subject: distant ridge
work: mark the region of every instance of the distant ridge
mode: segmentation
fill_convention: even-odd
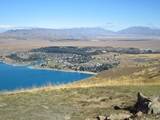
[[[56,29],[38,28],[20,29],[9,30],[0,34],[0,37],[6,38],[24,39],[26,40],[31,39],[36,39],[55,40],[61,40],[59,39],[65,40],[69,39],[70,40],[81,39],[79,40],[94,39],[110,37],[136,37],[160,37],[160,29],[155,29],[147,27],[141,27],[135,26],[137,27],[130,27],[116,32],[109,30],[108,30],[101,28],[95,27],[97,28],[80,28],[62,29]]]
[[[131,35],[146,36],[160,36],[160,29],[156,29],[148,27],[141,27],[135,26],[137,27],[131,27],[121,30],[117,32],[118,34],[127,35]]]
[[[56,39],[78,39],[95,38],[101,36],[105,36],[110,34],[110,35],[114,33],[114,32],[107,30],[106,30],[102,28],[79,28],[63,29],[54,29],[38,28],[34,28],[30,29],[21,29],[9,30],[3,33],[0,34],[3,36],[14,37],[28,39],[51,39],[49,40]]]

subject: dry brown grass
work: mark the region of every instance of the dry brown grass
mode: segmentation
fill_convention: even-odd
[[[0,50],[5,50],[3,49],[12,50],[26,50],[34,48],[44,47],[51,46],[73,46],[86,47],[88,46],[103,47],[109,46],[114,47],[122,47],[126,48],[130,47],[139,48],[145,49],[143,48],[158,49],[159,49],[160,44],[160,40],[156,39],[158,40],[135,40],[137,41],[132,40],[124,41],[116,39],[117,40],[115,40],[111,38],[106,40],[100,41],[88,41],[84,40],[80,41],[71,41],[69,40],[65,41],[59,40],[61,41],[56,40],[58,41],[39,40],[19,40],[6,38],[4,39],[0,38]]]
[[[32,41],[26,40],[16,40],[12,39],[10,40],[6,39],[8,40],[0,40],[0,52],[6,50],[14,51],[19,50],[27,50],[35,48],[44,47],[51,45],[50,44],[50,42],[48,41],[43,41],[45,40],[41,41],[43,40],[30,40]]]

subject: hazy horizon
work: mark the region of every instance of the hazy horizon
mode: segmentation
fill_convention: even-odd
[[[132,26],[145,26],[153,28],[160,28],[160,23],[158,14],[160,13],[159,7],[160,1],[156,0],[152,1],[153,0],[140,0],[142,1],[136,0],[132,1],[128,0],[118,0],[120,1],[112,0],[75,0],[77,1],[71,0],[44,0],[46,1],[38,0],[11,0],[13,1],[7,0],[1,0],[0,3],[0,29],[6,29],[23,27],[44,28],[52,28],[59,29],[70,28],[93,27],[100,27],[111,30],[116,31]]]

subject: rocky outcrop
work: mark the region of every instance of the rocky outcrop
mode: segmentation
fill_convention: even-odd
[[[141,93],[139,92],[137,95],[137,101],[134,107],[135,108],[133,108],[136,113],[140,111],[141,112],[147,114],[160,114],[160,97],[153,98],[149,98],[145,96]]]
[[[142,93],[138,92],[137,96],[137,100],[134,106],[128,108],[131,108],[129,109],[123,108],[119,106],[114,106],[114,109],[117,110],[127,110],[128,112],[128,113],[122,113],[114,114],[114,113],[109,115],[103,116],[99,116],[98,115],[97,120],[140,120],[145,118],[145,114],[151,114],[158,115],[158,118],[160,118],[159,116],[160,114],[160,97],[158,97],[150,98],[143,95]],[[130,114],[129,111],[131,112]]]
[[[136,113],[140,111],[143,113],[148,113],[149,111],[149,107],[151,104],[151,100],[152,99],[148,98],[141,93],[139,92],[137,95],[137,100],[135,106],[133,108]]]

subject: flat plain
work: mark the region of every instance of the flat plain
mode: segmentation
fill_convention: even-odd
[[[42,47],[51,46],[73,46],[86,47],[90,46],[101,47],[109,46],[114,47],[124,47],[126,48],[131,47],[135,48],[150,49],[159,49],[160,44],[160,40],[158,39],[140,40],[121,40],[113,39],[115,40],[110,39],[104,40],[79,40],[75,41],[71,40],[50,41],[44,40],[22,40],[6,39],[2,39],[1,37],[0,42],[0,50],[6,49],[9,50],[15,50],[22,49],[20,50],[29,49]]]

